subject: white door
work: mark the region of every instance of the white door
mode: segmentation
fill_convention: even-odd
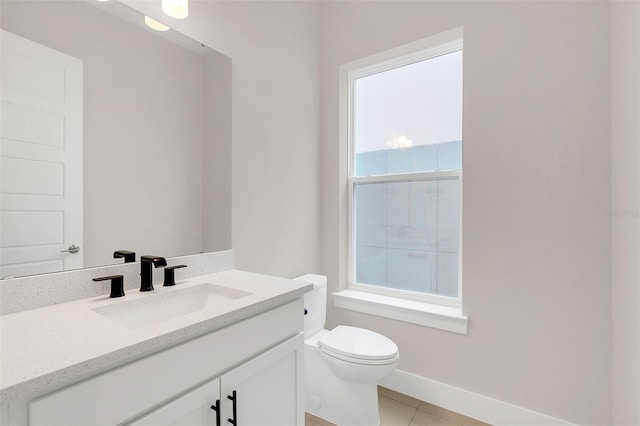
[[[82,150],[83,140],[82,113],[82,61],[47,47],[2,30],[0,42],[1,51],[0,162],[0,278],[79,268],[83,266],[83,192]],[[79,252],[74,249],[66,252],[71,246],[79,247]]]
[[[223,412],[222,424],[231,424],[228,419],[233,420],[236,426],[304,426],[303,349],[303,336],[300,335],[283,343],[245,363],[221,377],[220,385],[221,389],[220,396],[222,402]],[[236,407],[234,416],[234,402]],[[235,397],[235,403],[231,398]]]
[[[130,426],[210,426],[224,424],[222,421],[216,422],[216,411],[211,406],[219,408],[219,379],[215,379],[193,390],[163,406],[138,420],[128,424]]]

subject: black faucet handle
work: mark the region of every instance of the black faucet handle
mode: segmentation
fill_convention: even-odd
[[[169,266],[164,269],[164,282],[163,286],[173,286],[176,284],[175,281],[175,272],[174,274],[175,269],[184,268],[188,267],[186,266],[188,265],[177,265],[173,266]]]
[[[130,263],[135,262],[135,259],[136,253],[131,251],[125,250],[118,250],[113,253],[113,258],[124,258],[125,263]]]
[[[123,275],[114,275],[95,278],[92,280],[97,282],[102,281],[111,280],[111,289],[110,298],[114,298],[121,297],[125,296],[124,287],[123,289],[124,280]]]

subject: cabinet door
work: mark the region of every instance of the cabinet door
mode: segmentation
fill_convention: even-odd
[[[304,426],[303,334],[301,334],[277,346],[221,376],[221,397],[223,408],[222,424],[232,424],[228,419],[235,421],[235,426]],[[235,420],[233,406],[234,402],[228,397],[233,397],[235,391]]]
[[[219,398],[219,394],[220,379],[215,379],[193,390],[157,409],[130,424],[134,426],[166,426],[170,425],[181,426],[209,426],[216,425],[216,412],[211,408]]]

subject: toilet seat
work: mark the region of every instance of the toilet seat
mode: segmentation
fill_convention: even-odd
[[[378,333],[368,330],[356,327],[344,326],[339,326],[320,337],[318,341],[318,345],[321,351],[326,355],[352,363],[372,365],[389,364],[397,361],[399,355],[397,346],[393,341]]]
[[[367,360],[350,357],[331,352],[325,349],[321,349],[321,355],[332,358],[352,364],[356,364],[364,366],[368,366],[385,365],[393,364],[397,362],[399,358],[399,354],[397,354],[393,357],[389,359],[375,360]]]

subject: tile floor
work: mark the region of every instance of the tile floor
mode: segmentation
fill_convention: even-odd
[[[471,418],[410,397],[382,387],[378,387],[380,419],[380,426],[487,426],[487,424]],[[305,426],[335,426],[330,423],[311,415],[307,413],[305,419]]]

